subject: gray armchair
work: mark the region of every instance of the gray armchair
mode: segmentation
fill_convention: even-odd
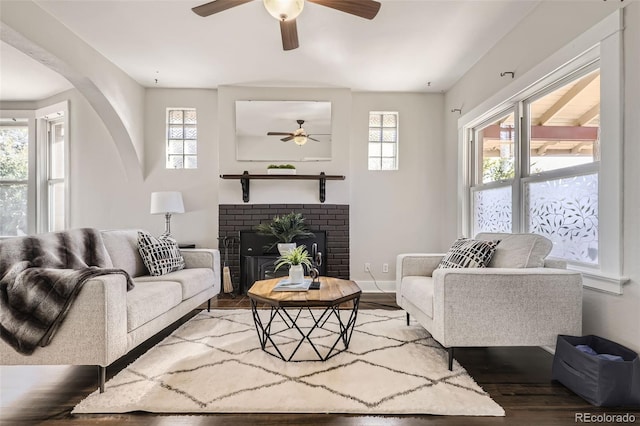
[[[453,347],[519,346],[554,346],[558,334],[577,335],[582,334],[582,279],[580,273],[566,270],[566,262],[545,259],[551,248],[551,242],[544,237],[531,234],[478,234],[475,239],[490,240],[501,240],[487,268],[436,268],[444,254],[402,254],[397,257],[396,298],[398,305],[407,312],[407,325],[411,314],[416,321],[430,332],[436,341],[449,350],[449,370],[453,369]]]

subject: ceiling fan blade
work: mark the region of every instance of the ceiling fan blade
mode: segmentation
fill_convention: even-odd
[[[285,138],[280,139],[282,140],[280,141],[287,142],[293,139],[295,137],[291,136],[289,136]]]
[[[205,17],[249,2],[253,0],[215,0],[208,3],[192,8],[192,11],[200,16]]]
[[[307,1],[331,8],[367,19],[371,20],[376,16],[382,4],[373,0],[309,0]]]
[[[299,47],[297,29],[296,21],[297,20],[293,19],[288,21],[280,21],[280,26],[282,39],[283,49],[286,51],[295,49]]]
[[[268,132],[267,135],[272,136],[293,136],[293,134],[289,132]]]
[[[320,140],[314,138],[308,135],[307,134],[307,139],[318,142],[320,142]]]

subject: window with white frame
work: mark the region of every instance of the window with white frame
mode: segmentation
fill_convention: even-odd
[[[46,143],[46,182],[42,182],[46,187],[46,206],[47,226],[46,230],[51,232],[66,229],[66,162],[65,124],[64,117],[59,112],[50,117],[45,117],[44,121],[47,130]]]
[[[368,170],[398,170],[398,112],[387,112],[371,111],[369,115],[368,159]]]
[[[68,143],[65,130],[68,126],[68,102],[62,102],[38,110],[0,111],[0,236],[16,236],[35,233],[62,230],[68,228]]]
[[[29,128],[27,119],[10,118],[0,120],[0,236],[9,236],[24,235],[29,233],[28,212],[30,164],[29,159]]]
[[[166,157],[166,168],[171,169],[193,169],[197,168],[197,114],[195,108],[167,108],[166,132],[167,134]]]
[[[623,288],[628,279],[623,276],[623,177],[624,117],[623,32],[623,10],[618,10],[522,75],[510,84],[473,109],[459,120],[460,131],[461,186],[468,196],[459,198],[461,232],[468,235],[484,230],[508,230],[510,225],[511,232],[533,232],[548,236],[553,242],[551,257],[567,259],[569,269],[581,271],[584,286],[616,294],[623,294]],[[496,131],[490,126],[507,124],[511,112],[515,118],[513,125],[514,155],[513,178],[509,178],[506,167],[494,170],[494,180],[482,180],[482,159],[496,156],[501,149],[496,147]],[[486,139],[482,133],[485,128],[494,141]],[[492,154],[481,147],[494,145]],[[503,162],[506,166],[510,159],[507,155]]]
[[[474,150],[472,197],[472,232],[528,232],[542,235],[554,242],[551,256],[579,264],[598,265],[598,215],[599,211],[598,186],[600,143],[600,70],[596,62],[576,72],[559,78],[496,116],[473,128],[472,135]],[[514,120],[517,115],[523,119]]]

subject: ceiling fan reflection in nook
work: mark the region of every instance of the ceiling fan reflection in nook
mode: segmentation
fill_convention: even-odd
[[[307,134],[305,130],[302,126],[306,120],[296,120],[299,126],[300,127],[293,132],[268,132],[267,135],[270,136],[287,136],[281,139],[281,141],[286,142],[293,140],[297,145],[305,145],[308,139],[313,141],[320,142],[319,140],[314,138],[309,134]]]
[[[305,0],[263,0],[266,9],[273,17],[279,20],[284,51],[299,48],[296,20],[297,16],[301,13],[304,7]],[[311,2],[370,20],[374,18],[380,9],[381,4],[373,0],[306,0]],[[200,16],[205,17],[254,0],[215,0],[191,9]]]

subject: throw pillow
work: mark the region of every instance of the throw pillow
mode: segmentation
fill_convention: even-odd
[[[164,234],[157,238],[145,232],[138,231],[138,248],[143,261],[151,276],[157,276],[179,270],[184,269],[185,265],[184,259],[180,252],[177,242],[169,236]]]
[[[476,240],[464,238],[460,238],[455,241],[438,266],[438,268],[484,268],[489,264],[499,242],[500,241],[494,241]]]
[[[500,244],[497,248],[488,267],[505,268],[530,268],[543,267],[546,259],[553,247],[553,242],[544,236],[533,234],[484,233],[479,233],[475,238],[481,240],[501,240]]]

